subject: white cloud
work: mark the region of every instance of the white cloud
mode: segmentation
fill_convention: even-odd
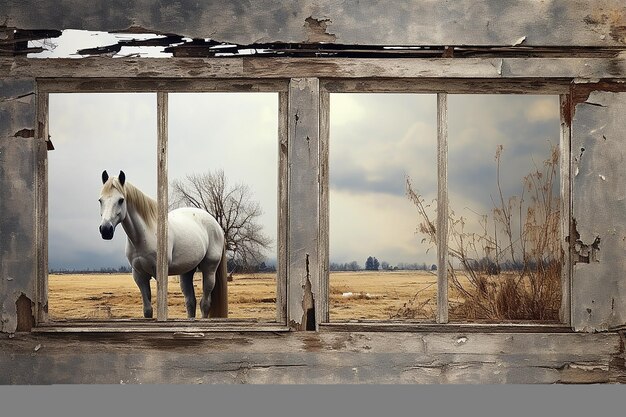
[[[387,261],[393,265],[402,262],[434,262],[436,254],[433,248],[427,255],[429,245],[421,243],[423,236],[415,233],[418,225],[417,213],[411,202],[403,196],[386,196],[382,198],[372,194],[356,194],[340,192],[332,192],[330,206],[330,259],[334,262],[349,262],[355,260],[363,265],[367,256],[375,256],[381,261]]]
[[[526,117],[529,122],[541,122],[546,121],[559,120],[560,114],[559,104],[555,105],[555,100],[558,104],[557,98],[553,96],[548,97],[543,97],[538,99],[527,108],[526,113]]]
[[[331,108],[332,120],[333,125],[338,126],[349,126],[359,122],[363,119],[366,114],[366,109],[355,94],[332,94]]]

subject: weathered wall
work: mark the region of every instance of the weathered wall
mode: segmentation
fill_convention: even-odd
[[[36,176],[35,143],[35,80],[6,80],[0,80],[0,192],[0,299],[0,332],[14,332],[18,324],[17,320],[16,303],[23,293],[29,300],[35,300],[36,264],[35,208],[36,196],[35,180]]]
[[[148,0],[99,1],[95,0],[7,0],[0,12],[0,22],[10,27],[29,29],[48,29],[123,30],[135,25],[154,31],[244,44],[275,41],[294,42],[333,42],[351,44],[410,45],[510,45],[522,41],[528,45],[572,45],[623,46],[626,42],[626,7],[622,0],[597,0],[591,3],[584,0],[525,0],[515,1],[489,0],[480,2],[427,0],[413,1],[304,0],[287,2],[280,0],[240,0],[203,2],[194,0],[162,1]]]
[[[618,333],[595,334],[445,333],[343,333],[322,331],[318,333],[259,334],[215,333],[192,339],[177,339],[170,335],[64,335],[18,334],[15,339],[0,337],[0,384],[159,382],[267,383],[454,382],[625,382],[623,342]],[[318,91],[320,77],[373,78],[379,77],[512,79],[519,77],[541,80],[580,78],[625,78],[623,53],[618,59],[476,59],[406,60],[392,68],[381,60],[299,62],[295,60],[202,60],[192,72],[184,60],[122,60],[40,61],[7,58],[0,60],[2,76],[0,91],[0,332],[13,333],[18,326],[18,308],[28,311],[32,300],[46,301],[36,290],[37,265],[45,269],[36,229],[37,203],[42,210],[43,192],[37,189],[37,175],[45,158],[37,157],[45,131],[36,126],[35,84],[32,77],[159,77],[182,73],[186,77],[276,77],[294,77],[287,102],[290,109],[287,154],[298,165],[289,167],[288,265],[291,285],[287,299],[289,319],[302,328],[323,317],[318,300],[307,297],[322,287],[318,273],[324,260],[316,239],[320,226],[319,186],[321,133],[326,115],[314,114],[325,99]],[[445,2],[435,0],[391,3],[382,0],[230,1],[199,2],[194,0],[164,1],[134,0],[99,2],[92,0],[7,0],[0,5],[0,23],[22,29],[58,29],[123,30],[136,25],[155,32],[168,32],[243,44],[269,41],[391,45],[515,45],[600,46],[626,48],[626,6],[622,0],[601,0],[591,3],[581,0]],[[592,246],[597,236],[601,239],[588,264],[579,261],[573,268],[572,315],[575,330],[605,330],[626,323],[626,172],[624,168],[626,93],[600,92],[576,106],[571,126],[573,156],[577,158],[573,174],[573,212],[581,245]],[[316,318],[305,314],[314,305]]]
[[[352,383],[605,383],[626,382],[622,343],[617,333],[591,334],[562,333],[558,334],[522,333],[418,333],[327,332],[321,331],[274,334],[216,333],[190,339],[181,339],[166,335],[119,334],[50,336],[33,334],[20,334],[11,340],[0,338],[0,384],[135,383],[268,383],[295,384]]]
[[[626,114],[626,93],[604,92],[597,91],[591,93],[586,101],[576,105],[572,125],[572,155],[574,159],[572,177],[573,216],[575,220],[580,243],[589,257],[589,263],[579,262],[573,266],[573,292],[572,305],[573,327],[578,330],[603,330],[626,324],[626,125],[624,121]]]

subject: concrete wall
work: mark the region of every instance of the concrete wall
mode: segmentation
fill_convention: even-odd
[[[583,102],[576,105],[572,123],[572,155],[574,159],[572,176],[573,214],[578,235],[578,245],[583,246],[589,257],[588,262],[576,262],[573,268],[572,286],[573,290],[572,307],[574,329],[588,331],[608,329],[626,324],[626,129],[626,93],[595,91]]]
[[[0,262],[0,332],[14,332],[18,326],[17,313],[17,301],[23,293],[28,300],[35,301],[36,267],[36,238],[35,234],[36,208],[36,145],[34,137],[35,125],[35,111],[36,105],[34,80],[0,80]]]
[[[108,1],[86,0],[54,0],[43,2],[36,0],[7,0],[4,10],[0,10],[0,21],[10,27],[48,29],[123,30],[132,27],[142,27],[148,30],[243,44],[258,42],[333,42],[349,44],[416,45],[510,45],[521,42],[528,45],[580,46],[584,45],[623,46],[626,42],[626,7],[621,0],[547,0],[539,2],[534,0],[506,1],[497,0],[475,1],[446,1],[432,0],[410,1],[307,0],[285,2],[281,0],[240,0],[203,2],[194,0],[165,1],[143,0]]]
[[[624,168],[626,93],[603,91],[624,89],[624,51],[626,47],[626,7],[622,0],[601,0],[590,4],[580,0],[453,2],[430,1],[402,2],[320,0],[285,2],[276,0],[199,2],[188,0],[174,2],[139,0],[101,2],[73,0],[55,1],[7,0],[0,9],[0,44],[9,46],[12,28],[114,30],[142,27],[146,30],[243,43],[276,41],[390,45],[514,45],[575,47],[600,46],[613,49],[621,57],[576,60],[574,49],[566,61],[533,59],[453,59],[405,61],[394,68],[373,59],[346,69],[352,62],[318,61],[319,65],[279,65],[284,78],[307,78],[306,97],[291,88],[292,108],[307,108],[320,102],[317,77],[335,77],[340,69],[346,78],[400,77],[405,78],[491,78],[503,83],[520,76],[539,81],[595,82],[597,77],[611,79],[610,88],[600,87],[567,110],[571,116],[573,217],[576,221],[575,263],[572,267],[572,328],[583,331],[612,330],[604,334],[491,334],[341,333],[333,332],[243,335],[235,333],[205,335],[193,341],[164,336],[118,335],[95,336],[18,334],[15,339],[0,338],[0,383],[251,382],[624,382],[624,342],[616,329],[626,324],[626,177]],[[43,200],[37,179],[46,160],[42,148],[46,130],[37,123],[34,77],[48,77],[44,63],[30,64],[26,58],[0,58],[4,76],[0,81],[0,331],[11,334],[20,328],[19,318],[30,320],[34,301],[45,311],[45,293],[37,287],[37,266],[46,267],[37,226]],[[319,301],[308,296],[321,287],[319,244],[306,239],[318,237],[319,218],[305,226],[294,217],[289,219],[291,243],[306,240],[310,246],[305,254],[289,250],[287,262],[300,281],[291,281],[289,318],[306,325],[308,308]],[[268,76],[277,67],[269,61],[241,60],[196,63],[206,78]],[[99,78],[94,62],[106,73],[114,72],[103,57],[96,61],[55,62],[55,76]],[[116,60],[128,78],[157,76],[168,60]],[[315,160],[312,168],[303,164],[289,172],[305,176],[301,185],[289,183],[290,199],[318,190],[312,171],[319,168]],[[305,120],[310,131],[318,136],[317,114]],[[315,209],[318,200],[312,196],[300,206]],[[297,142],[289,142],[291,156],[298,162]],[[189,67],[189,62],[178,61],[173,66]]]

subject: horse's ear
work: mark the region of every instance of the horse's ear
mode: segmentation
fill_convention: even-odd
[[[102,183],[105,184],[109,178],[108,174],[106,170],[105,169],[102,173]]]
[[[120,171],[118,178],[118,181],[119,179],[121,185],[123,186],[125,182],[125,175],[123,171]]]

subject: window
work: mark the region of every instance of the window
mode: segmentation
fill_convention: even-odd
[[[279,216],[278,202],[285,197],[281,188],[279,140],[285,129],[280,129],[279,101],[284,99],[285,83],[279,81],[255,82],[243,87],[229,83],[195,83],[192,87],[178,88],[174,81],[170,86],[171,93],[158,92],[154,83],[135,83],[103,86],[97,82],[85,83],[79,95],[72,82],[51,81],[40,83],[40,100],[49,100],[49,120],[51,139],[57,148],[49,156],[49,219],[49,275],[44,271],[44,287],[49,288],[48,316],[39,324],[51,326],[60,321],[71,323],[107,320],[124,321],[142,317],[141,296],[133,280],[125,254],[126,236],[120,225],[111,241],[103,241],[96,229],[99,223],[98,195],[102,186],[100,174],[105,168],[112,177],[124,169],[127,180],[150,197],[156,199],[160,210],[190,204],[182,198],[181,191],[193,190],[193,178],[222,178],[224,186],[226,217],[231,216],[232,233],[248,233],[227,248],[229,283],[229,319],[226,323],[281,330],[285,320],[285,273],[279,248],[278,223],[285,220]],[[185,303],[177,276],[170,276],[166,285],[151,279],[152,302],[157,319],[187,323]],[[196,273],[192,281],[198,301],[202,293],[201,274]],[[255,238],[256,246],[247,243]],[[198,305],[197,318],[202,316]],[[240,210],[236,217],[232,210]]]
[[[569,267],[565,258],[569,219],[569,135],[562,128],[560,109],[568,91],[552,85],[537,90],[521,88],[510,95],[511,85],[458,83],[416,81],[413,85],[402,81],[378,81],[354,83],[331,81],[323,83],[323,94],[329,94],[328,165],[329,224],[328,325],[357,324],[366,325],[404,323],[496,324],[560,326],[569,322]],[[392,258],[402,253],[403,245],[422,250],[401,260]]]
[[[371,94],[343,93],[330,95],[329,180],[330,234],[330,301],[329,312],[331,322],[355,319],[381,320],[406,319],[435,322],[437,310],[437,255],[429,243],[417,233],[416,213],[413,204],[407,197],[407,181],[414,182],[424,197],[426,210],[431,218],[436,214],[437,177],[436,94]]]
[[[555,95],[452,95],[448,95],[448,196],[449,200],[448,241],[449,318],[451,322],[533,322],[558,323],[561,304],[562,269],[563,265],[560,178],[560,129],[559,98]]]
[[[275,170],[276,224],[275,248],[276,270],[275,291],[267,293],[252,313],[233,318],[229,323],[266,323],[280,330],[297,327],[299,317],[315,317],[314,324],[306,329],[354,323],[404,329],[426,324],[522,324],[560,326],[569,321],[569,264],[567,259],[560,260],[559,298],[554,299],[550,314],[537,319],[483,316],[462,310],[468,295],[462,291],[480,289],[462,286],[468,280],[465,267],[450,255],[456,215],[466,207],[456,208],[458,190],[466,191],[461,180],[472,173],[449,165],[453,159],[467,154],[462,148],[464,129],[455,109],[461,101],[485,97],[514,97],[524,100],[548,100],[551,126],[550,143],[558,143],[559,153],[551,190],[558,194],[559,216],[555,223],[559,242],[563,245],[564,228],[569,227],[569,133],[557,124],[555,102],[567,100],[568,87],[560,83],[543,84],[484,82],[477,87],[468,81],[447,82],[434,80],[365,80],[355,83],[349,80],[306,78],[294,78],[288,81],[280,79],[241,80],[146,80],[122,79],[110,84],[105,80],[40,80],[40,102],[50,95],[69,92],[156,93],[156,168],[157,200],[162,214],[177,201],[164,185],[186,174],[178,167],[193,168],[194,163],[185,161],[186,148],[191,142],[184,130],[203,113],[196,111],[208,97],[236,97],[240,93],[270,93],[278,116],[275,160],[269,161],[264,151],[253,150],[263,163]],[[419,248],[414,258],[393,260],[386,245],[366,247],[359,258],[341,259],[341,251],[348,244],[343,236],[363,234],[363,226],[356,226],[362,208],[373,202],[379,205],[380,213],[403,206],[404,214],[391,213],[395,224],[412,217],[412,225],[401,224],[398,231]],[[351,264],[355,259],[361,268],[378,269],[379,276],[398,277],[395,298],[376,316],[353,312],[360,301],[370,307],[389,300],[389,296],[361,285],[378,279],[364,280],[357,285],[341,281],[337,265]],[[157,320],[186,322],[183,312],[172,313],[182,301],[174,278],[171,286],[156,288]],[[493,179],[497,191],[495,151],[480,151],[482,170],[494,169]],[[349,123],[333,122],[335,110],[355,118],[361,112],[362,123],[351,130]],[[469,259],[481,268],[486,263],[487,286],[494,287],[489,255]],[[356,179],[370,196],[361,202],[345,185]],[[498,258],[501,275],[520,269],[513,260]],[[490,198],[468,211],[478,217],[493,209]],[[385,109],[394,131],[387,137],[377,118],[385,117],[380,107]],[[227,146],[241,139],[238,134],[234,139],[222,141],[229,153],[245,151],[241,145]],[[420,232],[420,200],[431,225]],[[527,168],[546,156],[527,151]],[[194,158],[211,152],[213,144],[202,143]],[[387,173],[395,178],[391,193],[385,191]],[[94,318],[114,317],[106,308],[93,314]],[[354,148],[360,137],[370,141],[367,148]],[[402,269],[419,272],[424,277],[402,276]],[[393,193],[393,202],[373,196]],[[546,259],[558,259],[553,246]],[[514,171],[513,176],[520,179],[529,172]],[[398,110],[392,110],[394,97],[401,103]],[[42,291],[47,291],[47,276],[42,279]],[[467,119],[476,125],[482,123],[476,117]],[[275,320],[271,318],[270,305],[274,305]],[[366,243],[362,237],[353,241],[360,245]],[[199,104],[186,107],[186,99]],[[397,289],[402,287],[409,293],[401,295]],[[408,151],[394,152],[406,145]],[[541,111],[532,116],[541,120]],[[225,116],[219,116],[222,122],[228,124]],[[158,298],[169,293],[178,296]],[[217,128],[207,124],[205,130]],[[368,271],[373,279],[377,273]]]
[[[168,99],[168,176],[170,180],[170,208],[178,205],[199,207],[215,214],[228,237],[228,272],[233,278],[228,284],[229,317],[272,322],[276,320],[277,261],[278,141],[278,94],[264,92],[260,93],[170,93]],[[169,308],[168,317],[185,318],[185,308],[175,311]],[[194,280],[197,294],[201,293],[201,273],[197,272]],[[185,302],[178,288],[172,288],[170,294]]]
[[[141,316],[141,304],[138,290],[133,280],[125,254],[126,236],[120,225],[111,241],[103,240],[97,230],[100,223],[98,198],[102,184],[101,173],[106,168],[112,176],[123,169],[131,182],[149,196],[156,196],[156,145],[157,133],[156,94],[152,93],[91,93],[87,94],[50,94],[50,130],[55,150],[49,153],[48,195],[49,231],[49,319],[55,321],[66,319],[115,319]]]

